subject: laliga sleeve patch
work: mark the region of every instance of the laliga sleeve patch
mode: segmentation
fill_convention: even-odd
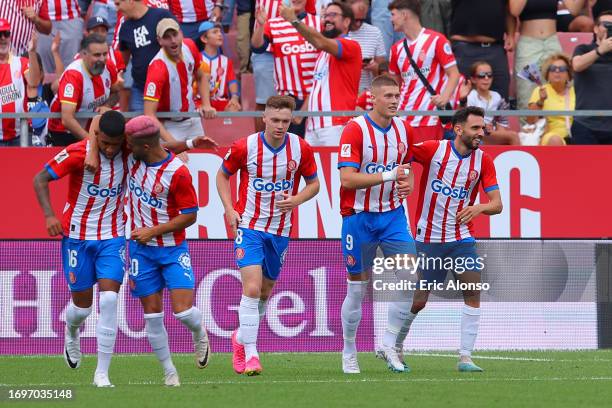
[[[66,85],[64,89],[64,97],[70,98],[74,97],[74,86],[70,83]]]
[[[224,158],[224,160],[228,160],[230,158],[231,152],[231,147],[227,152]]]
[[[156,85],[153,83],[149,83],[146,90],[146,96],[153,97],[155,96],[156,90]]]
[[[58,153],[54,158],[55,162],[58,164],[59,164],[69,157],[69,154],[66,149],[64,149]]]
[[[351,156],[351,145],[349,144],[342,144],[341,148],[341,152],[340,156],[346,158],[350,158]]]
[[[452,55],[452,51],[451,46],[449,43],[445,43],[443,47],[444,52],[448,55]]]

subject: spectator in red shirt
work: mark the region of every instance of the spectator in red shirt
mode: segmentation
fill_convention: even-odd
[[[48,13],[47,0],[3,0],[0,9],[0,19],[6,19],[12,27],[11,38],[11,42],[12,52],[16,55],[22,55],[28,51],[28,44],[32,36],[34,29],[42,34],[50,34],[52,29],[52,24]]]

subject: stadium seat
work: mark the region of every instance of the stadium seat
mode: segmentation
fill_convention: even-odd
[[[203,121],[204,128],[207,135],[212,138],[221,146],[230,146],[232,142],[255,132],[254,123],[254,119],[247,117],[234,117],[230,118],[223,118],[207,119]]]
[[[572,56],[575,49],[577,45],[582,44],[590,44],[593,40],[593,33],[574,33],[558,32],[557,35],[561,44],[564,53]]]

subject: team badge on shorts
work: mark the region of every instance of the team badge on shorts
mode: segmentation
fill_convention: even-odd
[[[355,266],[356,262],[356,260],[353,255],[348,255],[346,259],[346,262],[349,267],[351,267]]]
[[[235,256],[237,260],[240,260],[244,258],[245,254],[245,250],[242,248],[236,248],[235,252]]]
[[[178,261],[182,268],[186,270],[190,270],[191,268],[191,259],[189,253],[185,252],[179,256]]]
[[[293,160],[289,160],[289,162],[287,164],[287,169],[292,172],[296,170],[297,166],[297,165],[296,161],[292,159]]]
[[[75,276],[74,272],[69,272],[69,280],[71,284],[75,284],[76,282],[76,274]]]
[[[476,170],[472,169],[469,173],[468,177],[470,181],[473,181],[477,179],[479,175],[479,172]]]
[[[163,192],[164,190],[164,188],[162,184],[158,182],[156,183],[155,183],[153,187],[153,191],[155,194],[159,194]]]
[[[124,265],[126,261],[126,250],[125,246],[121,246],[118,251],[120,259]]]

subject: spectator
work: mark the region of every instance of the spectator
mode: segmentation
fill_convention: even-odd
[[[470,75],[470,81],[473,86],[473,88],[467,97],[467,106],[476,106],[481,108],[486,111],[506,110],[508,106],[507,102],[503,99],[499,93],[491,90],[493,75],[492,67],[485,61],[478,61],[473,64]],[[506,118],[499,116],[485,116],[485,137],[484,141],[486,144],[507,145],[520,145],[518,133],[509,129],[509,125]]]
[[[256,14],[257,23],[251,41],[254,53],[260,54],[268,50],[272,53],[274,61],[274,76],[275,90],[279,95],[292,96],[295,100],[297,110],[305,110],[308,106],[306,102],[312,90],[314,69],[319,51],[302,36],[292,24],[281,17],[276,17],[266,21],[266,10],[259,9]],[[321,28],[321,20],[317,15],[306,13],[306,0],[293,0],[292,5],[299,20],[305,25],[319,32]],[[304,117],[295,117],[288,131],[303,137],[305,134],[305,124]]]
[[[592,6],[592,15],[593,19],[597,20],[597,19],[603,12],[607,11],[612,10],[612,0],[589,0],[589,1]]]
[[[57,92],[59,85],[59,79],[64,70],[64,68],[59,51],[59,47],[61,39],[61,35],[57,33],[51,45],[51,52],[54,58],[56,68],[54,81],[47,83],[43,83],[45,75],[42,65],[42,61],[39,54],[35,52],[35,57],[30,57],[30,77],[31,81],[27,85],[27,102],[26,106],[28,112],[49,112],[51,103]],[[30,125],[30,131],[32,134],[32,144],[36,146],[41,146],[46,145],[46,138],[48,131],[47,122],[48,118],[32,118]],[[37,47],[37,35],[34,31],[31,41],[31,46],[34,51]]]
[[[3,0],[0,9],[0,19],[6,19],[12,27],[11,38],[12,53],[19,56],[28,52],[28,44],[32,36],[33,31],[35,30],[43,34],[51,34],[52,24],[49,17],[47,4],[47,0],[30,0],[26,1],[20,0]]]
[[[585,5],[579,12],[579,15],[573,16],[570,11],[565,5],[564,0],[559,0],[556,19],[557,21],[556,28],[557,26],[557,32],[592,32],[594,24],[593,19],[590,17],[589,8],[586,3],[592,3],[593,0],[589,0],[585,1]]]
[[[508,11],[508,0],[452,0],[451,35],[452,48],[457,61],[459,72],[469,78],[472,65],[477,61],[487,61],[492,68],[494,77],[491,89],[499,93],[504,99],[508,99],[509,93],[510,76],[508,63],[507,52],[512,52],[514,48],[514,41],[516,20]]]
[[[315,65],[313,86],[308,101],[308,110],[312,112],[354,110],[356,105],[362,61],[361,48],[359,43],[346,37],[354,18],[352,9],[344,3],[333,1],[327,6],[322,16],[324,29],[323,33],[303,23],[296,15],[295,9],[279,6],[280,13],[285,20],[291,23],[304,38],[320,52]],[[308,117],[307,124],[306,141],[312,146],[338,146],[343,127],[352,118],[348,117]]]
[[[143,101],[144,85],[149,65],[154,56],[159,52],[160,48],[155,36],[157,25],[164,18],[174,18],[168,10],[161,8],[151,8],[144,4],[142,0],[116,0],[117,9],[122,13],[125,19],[121,26],[119,33],[119,49],[122,54],[124,62],[127,66],[132,56],[131,82],[132,81],[129,107],[131,111],[142,111],[144,106]]]
[[[208,92],[208,88],[204,89],[203,73],[201,68],[202,62],[201,55],[192,39],[184,38],[177,22],[169,17],[160,21],[156,29],[157,39],[161,48],[149,65],[146,81],[144,100],[144,114],[151,117],[154,121],[159,122],[156,116],[157,111],[168,112],[191,112],[195,110],[192,84],[197,81],[200,98]],[[160,122],[160,134],[163,140],[169,142],[175,140],[183,141],[205,135],[201,119],[197,117],[177,117],[162,119],[163,126]]]
[[[535,88],[529,101],[529,109],[534,110],[574,110],[576,98],[574,88],[571,83],[573,75],[571,68],[571,63],[569,57],[561,53],[554,54],[545,60],[542,67],[542,77],[547,83],[541,87]],[[565,139],[569,137],[570,130],[573,119],[571,116],[546,116],[546,127],[543,135],[540,141],[540,145],[554,145],[558,146],[566,144]],[[528,118],[528,123],[535,123],[537,117]]]
[[[420,19],[421,23],[424,27],[440,33],[447,37],[450,35],[451,17],[452,9],[451,0],[421,0],[421,8]]]
[[[239,84],[235,76],[232,60],[222,54],[221,47],[223,44],[223,37],[222,28],[220,23],[204,22],[199,26],[200,40],[204,47],[201,51],[203,71],[207,76],[209,87],[209,97],[207,101],[205,95],[195,101],[209,105],[217,111],[237,111],[241,110],[240,101]]]
[[[403,32],[407,38],[398,42],[392,47],[389,63],[389,71],[402,84],[400,102],[398,110],[421,110],[446,109],[457,86],[460,75],[456,65],[456,61],[448,41],[442,34],[422,27],[419,20],[420,10],[420,4],[418,0],[395,0],[389,5],[394,30]],[[415,141],[433,140],[440,140],[444,134],[438,116],[408,116],[407,121],[414,129],[414,135]],[[418,67],[423,79],[418,75],[412,67],[411,60]]]
[[[181,30],[184,36],[195,41],[199,38],[198,29],[201,23],[210,19],[212,21],[221,21],[223,6],[223,0],[168,0],[171,13],[175,16],[180,24]]]
[[[92,34],[98,34],[106,38],[108,43],[108,35],[110,26],[108,22],[102,17],[98,16],[99,17],[93,17],[88,20],[86,27],[87,31],[87,35]],[[108,60],[114,64],[116,69],[119,74],[124,72],[126,68],[123,58],[120,51],[111,47],[109,50]]]
[[[53,118],[49,120],[49,127],[48,142],[54,146],[66,146],[87,137],[89,120],[75,117],[75,113],[84,113],[102,112],[113,107],[118,102],[118,93],[117,74],[113,65],[107,65],[108,51],[109,47],[106,42],[106,37],[95,34],[91,34],[84,38],[81,45],[81,58],[72,61],[66,68],[59,81],[59,90],[51,105],[51,113],[61,113],[61,119]]]
[[[358,97],[355,110],[360,111],[369,111],[373,109],[373,96],[371,92],[371,88],[368,88],[361,93]],[[379,66],[379,75],[389,75],[388,68],[388,62],[382,62]]]
[[[372,0],[371,5],[371,19],[372,25],[376,26],[381,31],[385,45],[385,49],[388,53],[392,46],[398,41],[404,37],[403,33],[395,31],[391,23],[391,14],[388,8],[390,0]]]
[[[118,16],[117,9],[113,0],[94,0],[93,5],[92,17],[100,17],[107,21],[108,24],[107,43],[112,44],[115,37],[115,28],[117,24]]]
[[[515,72],[519,72],[526,66],[534,63],[539,66],[550,54],[562,52],[556,32],[556,22],[557,0],[509,0],[510,13],[520,20],[520,35],[515,54]],[[518,109],[526,109],[532,92],[535,86],[529,81],[516,77]],[[576,16],[584,5],[585,0],[565,0],[565,4],[572,15]]]
[[[67,66],[73,59],[75,54],[79,52],[81,41],[83,37],[84,22],[81,16],[81,10],[77,0],[65,0],[61,1],[47,0],[48,12],[52,25],[52,33],[49,35],[41,35],[38,41],[38,52],[41,56],[43,63],[44,70],[52,73],[55,69],[55,63],[50,51],[51,46],[55,33],[59,32],[61,36],[60,52],[64,66]]]
[[[596,39],[590,44],[583,44],[576,47],[572,61],[572,67],[574,71],[576,98],[576,110],[591,110],[612,109],[612,83],[610,79],[612,75],[612,19],[612,10],[602,12],[597,18],[594,30]],[[571,130],[571,136],[572,144],[612,144],[612,117],[607,116],[597,117],[586,117],[580,116],[575,118]]]
[[[31,82],[31,76],[35,77],[39,74],[28,69],[28,59],[12,54],[11,49],[11,26],[7,19],[0,19],[0,88],[2,97],[0,100],[0,113],[20,113],[24,112],[26,92],[26,85]],[[19,146],[20,143],[21,129],[16,119],[0,119],[0,146]],[[30,58],[36,58],[35,51],[31,46],[28,51]]]
[[[373,78],[378,75],[379,64],[385,61],[387,55],[381,31],[376,27],[367,23],[366,20],[369,8],[367,0],[352,0],[350,4],[355,18],[348,36],[360,44],[362,53],[362,61],[363,61],[359,87],[359,93],[370,88]]]
[[[251,26],[251,22],[254,12],[253,8],[255,4],[249,0],[237,0],[236,9],[237,18],[236,21],[237,30],[236,45],[236,50],[240,63],[239,69],[241,73],[245,73],[251,71],[250,63],[251,53],[250,48]]]

